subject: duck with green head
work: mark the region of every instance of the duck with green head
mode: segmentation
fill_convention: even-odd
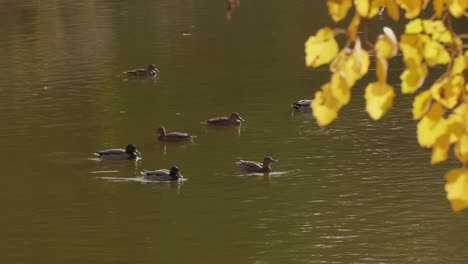
[[[263,163],[252,161],[247,161],[241,160],[235,163],[239,166],[239,167],[247,171],[252,172],[260,172],[267,173],[272,171],[270,164],[273,162],[277,162],[277,160],[275,160],[270,157],[265,157],[263,161]]]
[[[132,144],[128,144],[125,149],[110,149],[97,152],[95,155],[102,159],[123,160],[129,160],[136,159],[140,153],[136,148],[136,146]]]
[[[178,167],[174,166],[169,170],[165,169],[154,170],[150,171],[148,170],[144,170],[140,173],[145,177],[143,178],[156,181],[176,181],[183,177],[179,172],[179,171]]]
[[[151,65],[148,65],[147,69],[137,69],[124,72],[122,72],[128,76],[126,77],[147,77],[152,78],[156,77],[159,72],[159,71],[155,66],[154,64],[149,64]]]

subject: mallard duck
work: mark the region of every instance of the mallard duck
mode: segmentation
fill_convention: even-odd
[[[209,119],[201,123],[211,125],[220,125],[224,126],[239,125],[244,121],[237,112],[233,112],[229,117],[220,117]]]
[[[190,141],[196,137],[186,133],[175,132],[167,133],[164,127],[160,127],[157,129],[157,133],[160,135],[157,137],[159,141],[167,141],[171,142],[182,141]]]
[[[292,104],[292,107],[295,109],[306,109],[310,110],[310,107],[312,100],[300,100]]]
[[[239,166],[239,167],[245,170],[252,172],[271,172],[272,170],[270,166],[270,163],[274,162],[278,162],[270,157],[265,157],[263,161],[263,163],[252,161],[247,161],[241,160],[235,163]]]
[[[176,181],[180,179],[178,178],[183,178],[183,176],[179,174],[179,170],[178,167],[172,166],[174,167],[171,167],[170,171],[166,169],[154,170],[150,171],[148,170],[144,170],[140,173],[147,179],[158,181]]]
[[[123,73],[127,75],[129,77],[156,77],[159,72],[159,71],[155,66],[154,64],[149,64],[151,65],[148,65],[147,69],[137,69],[124,72]]]
[[[94,154],[97,156],[103,159],[123,160],[132,159],[136,159],[140,153],[136,150],[136,146],[132,144],[128,144],[125,149],[112,149],[100,151]]]

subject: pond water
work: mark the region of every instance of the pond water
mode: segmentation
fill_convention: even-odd
[[[290,104],[296,100],[309,98],[328,79],[327,68],[309,69],[304,68],[304,40],[320,27],[331,22],[326,13],[325,1],[243,1],[230,22],[225,21],[225,1],[113,0],[14,1],[0,0],[0,123],[0,137],[2,168],[0,234],[0,263],[205,263],[241,263],[264,264],[289,263],[467,263],[467,213],[452,213],[445,198],[443,174],[458,163],[452,160],[436,166],[430,166],[430,150],[420,148],[415,139],[415,124],[411,119],[411,97],[398,94],[394,106],[380,122],[371,121],[364,109],[363,88],[373,77],[359,82],[353,90],[352,102],[341,111],[338,119],[326,128],[319,128],[309,112],[293,112]],[[124,146],[135,143],[143,157],[137,161],[98,161],[92,154],[99,150]],[[177,165],[187,180],[175,183],[150,183],[139,178],[141,170],[167,168]],[[238,159],[261,161],[266,155],[278,159],[270,175],[244,173],[234,164]],[[229,114],[238,111],[246,121],[241,128],[212,129],[202,125],[200,121]],[[156,141],[156,129],[162,125],[169,131],[187,132],[197,136],[193,144],[161,144]],[[126,80],[121,72],[146,66],[155,63],[161,72],[159,80]],[[398,88],[401,66],[395,63],[390,74],[390,83]]]

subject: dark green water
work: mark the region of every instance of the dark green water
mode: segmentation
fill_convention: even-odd
[[[339,118],[327,128],[319,128],[309,113],[293,113],[290,106],[294,100],[309,98],[329,78],[326,69],[304,69],[303,42],[329,20],[323,1],[244,1],[229,24],[224,18],[225,1],[113,0],[12,1],[0,0],[0,138],[2,165],[0,192],[0,263],[18,264],[23,263],[245,263],[260,264],[293,263],[467,263],[467,213],[451,213],[443,188],[443,174],[458,163],[450,161],[438,166],[429,166],[430,151],[419,148],[415,139],[415,124],[411,119],[411,98],[399,94],[392,110],[379,122],[371,121],[364,110],[363,89],[368,79],[354,87],[352,102],[341,111]],[[135,180],[142,169],[167,168],[176,164],[188,180],[180,184],[150,184]],[[100,162],[93,159],[93,151],[122,146],[136,143],[144,158],[137,162]],[[234,163],[237,159],[259,160],[268,155],[280,160],[269,177],[244,174]],[[246,121],[240,129],[208,129],[198,122],[213,117],[226,115],[237,110]],[[155,129],[164,124],[168,130],[188,132],[198,136],[194,144],[161,144],[156,141]],[[159,81],[126,81],[119,72],[145,66],[155,63],[161,72]],[[398,87],[400,68],[392,69],[390,78],[393,85]]]

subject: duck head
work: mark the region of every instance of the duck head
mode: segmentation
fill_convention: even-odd
[[[179,170],[178,167],[174,166],[172,167],[171,167],[169,175],[170,175],[171,179],[172,180],[176,180],[180,177],[182,176],[179,174]]]
[[[234,121],[235,120],[244,121],[237,112],[233,112],[230,116],[229,119]]]
[[[166,131],[164,127],[162,127],[162,126],[158,128],[157,131],[157,132],[159,135],[160,136],[164,137],[166,135]]]
[[[264,164],[269,164],[273,162],[277,162],[279,160],[275,160],[270,157],[265,157],[263,163]]]
[[[128,144],[125,149],[126,153],[133,153],[131,154],[135,153],[140,154],[139,150],[138,152],[135,145],[133,144]]]
[[[150,64],[149,66],[148,64],[147,70],[150,71],[155,71],[159,73],[159,71],[155,66],[154,64]]]

